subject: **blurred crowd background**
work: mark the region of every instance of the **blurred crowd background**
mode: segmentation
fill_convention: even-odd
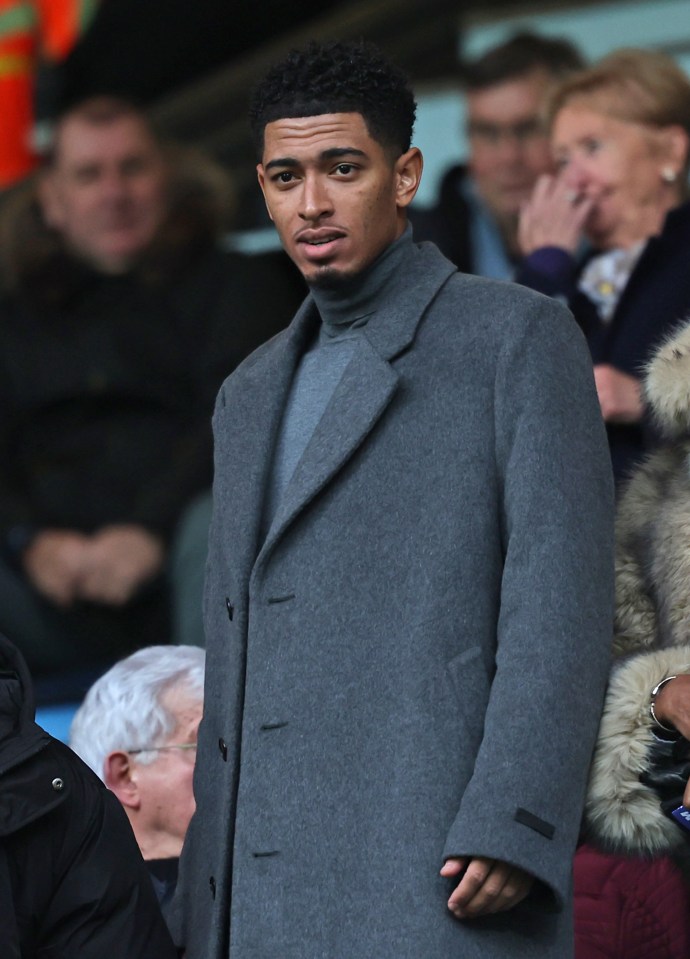
[[[120,94],[145,106],[165,136],[201,147],[231,170],[238,197],[234,226],[236,244],[250,250],[277,244],[254,186],[254,163],[245,117],[249,89],[268,63],[310,38],[367,38],[376,42],[413,77],[419,102],[416,139],[425,156],[425,174],[417,204],[433,204],[443,172],[467,152],[460,67],[520,29],[569,39],[590,62],[621,46],[647,47],[670,53],[685,70],[690,70],[690,19],[686,0],[620,0],[535,3],[528,5],[511,0],[393,0],[305,0],[288,11],[284,4],[266,0],[258,7],[247,2],[229,3],[225,0],[67,0],[0,0],[0,188],[7,190],[38,164],[51,117],[68,105],[96,93]]]

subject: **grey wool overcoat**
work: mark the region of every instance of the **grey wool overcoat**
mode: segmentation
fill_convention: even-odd
[[[461,275],[430,245],[414,246],[393,297],[372,317],[264,537],[260,533],[262,501],[272,450],[296,364],[320,319],[309,297],[288,329],[253,354],[223,385],[215,412],[216,468],[206,592],[207,680],[195,783],[197,809],[182,857],[177,932],[188,959],[528,959],[568,959],[572,952],[571,863],[607,672],[612,624],[612,493],[607,449],[585,344],[566,309],[523,288]],[[451,855],[480,855],[508,861],[532,872],[538,880],[529,899],[510,913],[460,923],[445,907],[453,882],[438,875],[444,858]]]

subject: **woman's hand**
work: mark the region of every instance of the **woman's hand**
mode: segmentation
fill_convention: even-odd
[[[518,242],[522,253],[526,256],[538,249],[549,246],[563,249],[574,255],[582,239],[583,227],[592,206],[592,200],[584,196],[575,194],[561,176],[542,175],[537,181],[531,197],[522,207],[519,220],[518,233]]]
[[[657,695],[654,704],[654,712],[659,722],[665,726],[672,727],[682,734],[686,739],[690,740],[690,675],[680,674],[664,685]],[[685,790],[683,804],[690,809],[690,783],[688,783]]]
[[[643,415],[644,407],[641,391],[641,383],[636,377],[620,371],[608,364],[599,364],[594,367],[594,378],[603,419],[607,422],[618,423],[634,423],[639,422]]]

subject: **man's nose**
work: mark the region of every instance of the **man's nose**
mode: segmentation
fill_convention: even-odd
[[[506,164],[518,164],[523,161],[524,153],[524,144],[520,137],[511,132],[501,136],[496,145],[496,150],[500,161]]]
[[[103,174],[101,181],[101,195],[111,201],[117,201],[127,196],[128,192],[128,182],[126,177],[117,171],[110,171]]]
[[[318,220],[333,213],[333,207],[330,192],[322,177],[316,176],[306,176],[304,180],[300,216],[306,220]]]

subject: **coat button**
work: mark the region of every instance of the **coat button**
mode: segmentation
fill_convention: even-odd
[[[58,777],[53,779],[51,784],[53,789],[56,791],[60,791],[64,788],[64,783],[62,779]]]
[[[209,879],[209,885],[211,894],[213,899],[215,900],[216,894],[216,880],[212,875]]]
[[[234,607],[227,596],[225,600],[226,608],[229,620],[232,621],[234,616]]]
[[[221,754],[224,761],[227,761],[227,756],[228,752],[227,745],[223,738],[219,738],[218,742],[218,746]]]

